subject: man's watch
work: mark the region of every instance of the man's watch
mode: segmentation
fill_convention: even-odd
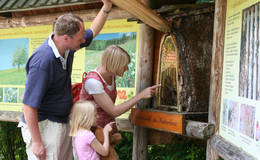
[[[112,9],[108,10],[102,9],[102,10],[105,14],[109,14],[111,10]]]

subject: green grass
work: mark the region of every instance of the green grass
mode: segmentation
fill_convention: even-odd
[[[92,70],[95,70],[97,66],[98,67],[100,65],[101,61],[101,56],[103,52],[104,51],[91,50],[87,50],[86,53],[86,66],[85,70],[87,73]]]
[[[121,45],[120,46],[126,50],[128,52],[135,52],[136,54],[136,41],[137,40],[133,39],[131,40],[130,40],[125,43]]]
[[[26,73],[24,68],[20,68],[19,72],[17,68],[14,69],[12,69],[0,71],[0,85],[24,85],[25,83],[26,77]]]

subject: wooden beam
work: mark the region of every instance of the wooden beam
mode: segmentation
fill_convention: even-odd
[[[215,134],[218,134],[220,115],[221,97],[222,75],[223,66],[224,48],[225,23],[226,17],[226,6],[227,0],[216,0],[215,5],[214,29],[213,36],[212,60],[211,65],[211,75],[209,105],[209,123],[214,124],[215,126]],[[207,160],[214,160],[218,159],[218,155],[217,154],[212,147],[208,141],[207,148]]]
[[[165,32],[170,32],[170,28],[168,22],[161,17],[154,11],[153,10],[142,3],[136,0],[111,0],[112,2],[120,8],[124,9],[125,10],[139,19],[143,22],[152,27],[160,31]]]
[[[154,30],[148,26],[144,24],[141,24],[140,27],[139,50],[138,48],[138,64],[137,87],[137,92],[141,91],[147,87],[151,86],[152,84],[152,72],[151,68],[153,67],[153,46],[154,34]],[[147,144],[148,138],[147,133],[147,129],[143,127],[134,125],[133,144],[133,149],[132,160],[146,160],[147,158]],[[151,99],[147,99],[139,102],[136,106],[138,108],[147,108],[152,105],[151,104]]]
[[[186,136],[200,139],[207,139],[211,137],[212,136],[213,136],[215,128],[213,124],[205,123],[204,122],[192,121],[189,120],[185,122],[187,123],[187,124],[185,128],[186,128]]]
[[[0,111],[0,121],[6,121],[15,122],[19,122],[21,119],[23,113],[21,112],[7,111]]]
[[[148,87],[152,85],[152,78],[153,80],[152,74],[153,62],[154,34],[154,30],[148,26],[144,24],[140,24],[139,40],[138,57],[137,66],[138,64],[137,83],[136,87],[137,89],[137,93]],[[146,128],[139,126],[134,126],[133,141],[133,147],[132,160],[146,160],[147,158],[148,133]],[[146,99],[141,101],[135,106],[138,108],[147,108],[152,105],[151,104],[151,99]],[[142,0],[148,7],[150,5],[148,1]],[[129,6],[129,4],[128,3],[128,7],[133,9],[135,7],[133,6]],[[120,0],[121,3],[125,0]]]
[[[209,140],[210,145],[218,154],[219,155],[226,160],[258,160],[237,147],[226,141],[221,137],[219,136],[215,136]]]
[[[184,12],[184,11],[180,11],[182,10],[186,10],[185,11],[186,12],[189,12],[193,10],[199,10],[197,9],[207,8],[211,6],[214,6],[214,3],[205,3],[201,4],[182,4],[162,6],[161,8],[154,10],[158,13],[167,13],[171,12],[173,13]]]
[[[133,124],[131,124],[129,119],[117,118],[116,119],[116,125],[118,130],[120,131],[129,132],[133,132],[134,129],[132,128],[134,127]]]
[[[186,132],[184,135],[189,137],[201,139],[206,139],[210,137],[212,135],[214,126],[211,124],[200,122],[187,120],[184,124],[186,124],[185,128]],[[6,111],[0,111],[0,121],[6,121],[15,122],[19,122],[21,119],[23,113],[22,112]],[[129,120],[130,119],[116,119],[116,124],[119,130],[121,131],[128,132],[132,132],[134,131],[134,127]],[[161,133],[167,133],[165,131]]]
[[[165,17],[166,20],[170,21],[174,21],[174,19],[181,17],[195,16],[198,15],[209,13],[213,13],[215,9],[215,7],[214,6],[210,6],[206,8],[203,8],[195,10],[187,11],[183,12],[181,11],[172,13],[168,13]]]
[[[158,111],[146,110],[134,108],[133,110],[132,108],[131,119],[131,123],[129,119],[116,119],[117,128],[121,131],[132,132],[133,132],[133,125],[145,127],[151,129],[155,131],[161,131],[162,135],[166,133],[171,134],[187,136],[187,137],[199,139],[204,140],[206,140],[213,136],[215,128],[216,127],[212,124],[207,123],[203,122],[188,120],[183,120],[183,117],[185,117],[185,112],[184,114],[180,113],[166,112],[162,111]],[[171,141],[171,139],[168,140]]]
[[[164,11],[166,10],[164,7],[162,11],[161,10],[161,9],[154,10],[158,13],[162,12],[162,14],[164,15],[164,19],[168,21],[173,21],[177,18],[183,17],[194,16],[214,12],[215,8],[213,5],[210,5],[210,6],[202,8],[195,8],[192,10],[187,10],[189,11],[185,10],[180,10],[176,9],[175,11],[168,12]],[[137,23],[141,23],[143,22],[139,20],[139,19],[135,17],[130,17],[132,18],[128,18],[127,21],[131,22],[132,21],[137,21]]]
[[[23,27],[33,26],[46,25],[52,25],[56,18],[65,13],[68,13],[66,12],[58,12],[60,13],[47,14],[31,16],[27,16],[16,18],[0,18],[0,29],[6,28]],[[92,21],[96,16],[100,9],[91,9],[87,10],[75,11],[70,12],[81,17],[85,22],[90,21]],[[130,18],[131,16],[129,13],[121,9],[117,8],[113,8],[111,12],[108,17],[109,20],[114,19],[121,19]]]

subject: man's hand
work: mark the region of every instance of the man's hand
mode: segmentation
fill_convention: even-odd
[[[105,9],[109,11],[110,11],[112,6],[112,2],[109,0],[102,0],[103,3],[106,8],[103,9]]]
[[[34,154],[35,154],[38,159],[39,157],[39,160],[46,160],[46,150],[43,144],[43,143],[38,142],[36,143],[33,142],[32,145],[32,150]]]
[[[38,120],[37,109],[25,104],[24,104],[23,108],[24,110],[24,114],[26,123],[30,132],[32,139],[32,151],[36,156],[37,157],[41,160],[46,160],[46,151],[45,147],[42,142],[42,141],[38,124]]]

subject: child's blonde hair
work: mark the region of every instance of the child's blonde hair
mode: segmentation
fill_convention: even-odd
[[[95,105],[93,102],[89,101],[79,101],[75,103],[73,107],[73,111],[71,121],[71,125],[70,136],[76,136],[76,133],[81,129],[90,129],[93,124],[94,124],[95,120]]]
[[[124,69],[124,67],[130,63],[130,57],[128,53],[122,48],[116,45],[109,45],[104,51],[101,58],[101,64],[104,69],[109,72],[111,72],[117,75],[122,75],[122,73]]]

